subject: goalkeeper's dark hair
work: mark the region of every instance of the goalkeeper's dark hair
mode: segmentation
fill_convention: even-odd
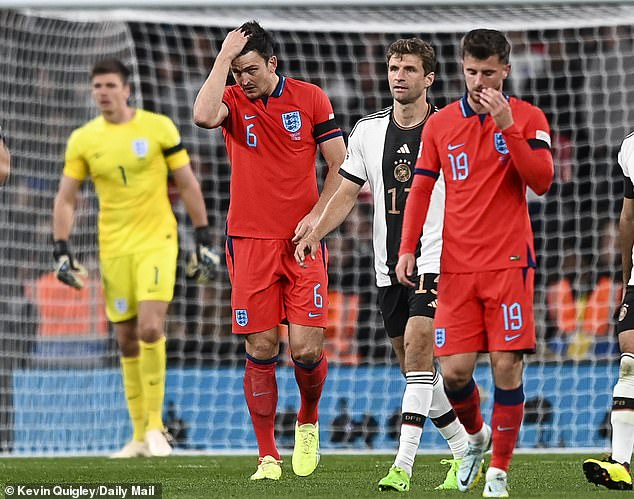
[[[240,56],[244,55],[249,52],[254,51],[258,52],[263,59],[268,62],[268,60],[275,54],[276,44],[274,38],[269,32],[263,29],[257,21],[253,20],[245,23],[240,26],[239,30],[248,35],[250,35],[248,41],[239,55]]]
[[[91,79],[98,75],[109,74],[118,74],[121,78],[124,84],[128,84],[128,79],[131,73],[129,69],[118,59],[114,58],[108,58],[110,59],[99,60],[92,68],[90,76]]]
[[[485,60],[492,56],[498,56],[499,60],[502,64],[509,64],[511,46],[507,38],[500,32],[496,30],[486,29],[477,29],[469,32],[462,38],[461,45],[461,56],[464,60],[465,55],[469,55],[478,60]]]
[[[394,56],[401,57],[409,54],[417,56],[421,59],[425,74],[428,74],[436,70],[436,58],[435,51],[431,44],[416,37],[405,39],[400,39],[392,43],[388,48],[386,55],[386,60],[389,65],[390,59]]]

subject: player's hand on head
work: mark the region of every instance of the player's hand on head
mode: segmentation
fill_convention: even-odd
[[[70,252],[67,241],[59,240],[55,242],[55,248],[53,254],[55,261],[55,274],[57,279],[63,283],[76,289],[82,289],[84,286],[84,278],[88,275],[86,269],[73,258]]]
[[[484,88],[481,93],[480,100],[485,109],[491,116],[500,130],[503,130],[509,127],[513,124],[513,120],[511,108],[509,102],[501,91],[491,88]]]
[[[236,28],[228,33],[222,45],[220,52],[221,54],[225,55],[232,60],[239,56],[240,53],[245,46],[250,37],[250,33],[246,33]]]
[[[397,264],[395,270],[398,281],[403,285],[409,287],[415,287],[415,283],[408,278],[413,274],[415,265],[415,258],[413,254],[409,253],[405,253],[400,256]]]
[[[186,275],[190,278],[196,279],[197,283],[206,284],[214,280],[217,276],[221,261],[220,254],[211,246],[211,242],[208,230],[208,227],[199,227],[195,229],[196,250],[190,253],[186,269]]]

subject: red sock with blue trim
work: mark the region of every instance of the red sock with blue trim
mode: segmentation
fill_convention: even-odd
[[[328,370],[328,364],[326,356],[323,352],[321,356],[314,364],[304,364],[293,359],[295,370],[295,377],[299,388],[301,399],[301,403],[297,419],[299,425],[308,423],[315,424],[318,420],[318,407]]]
[[[258,444],[260,458],[269,455],[280,461],[280,455],[275,442],[274,428],[278,394],[276,376],[277,356],[271,359],[265,360],[256,359],[247,354],[244,379],[244,393]]]
[[[468,434],[473,435],[481,430],[484,423],[481,412],[479,392],[473,377],[466,386],[456,391],[449,391],[445,386],[445,391],[450,402],[458,418],[465,428]]]
[[[495,387],[493,412],[492,417],[492,436],[493,440],[492,457],[490,466],[501,470],[508,471],[522,422],[524,411],[524,398],[523,385],[520,385],[517,389],[505,390]]]

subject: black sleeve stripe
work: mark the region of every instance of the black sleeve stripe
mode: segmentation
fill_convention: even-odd
[[[180,151],[184,149],[182,142],[178,144],[177,145],[167,149],[163,150],[163,154],[166,158],[167,157]]]
[[[326,121],[322,123],[317,124],[314,128],[313,137],[316,138],[328,132],[335,130],[339,128],[336,123],[334,118]]]
[[[337,129],[337,130],[333,132],[315,139],[316,144],[320,144],[334,138],[338,137],[343,136],[343,134],[341,130]]]
[[[360,178],[353,175],[340,168],[338,172],[341,176],[359,185],[359,186],[363,186],[365,184],[365,180],[361,179]]]
[[[550,147],[547,142],[539,139],[528,139],[528,143],[531,148],[531,149],[535,150],[540,149],[550,149]]]
[[[437,180],[439,176],[439,174],[440,173],[429,170],[423,169],[418,169],[418,168],[414,170],[414,174],[421,175],[423,175],[431,177]]]
[[[634,186],[630,177],[625,177],[624,182],[624,197],[628,199],[634,199]]]
[[[221,127],[226,128],[227,125],[231,116],[231,111],[228,103],[223,98],[222,103],[226,108],[227,110],[227,115],[223,121],[220,124]]]
[[[225,117],[225,121],[230,117],[231,113],[231,109],[227,101],[223,100],[222,103],[223,104],[226,106],[228,114],[226,118]]]

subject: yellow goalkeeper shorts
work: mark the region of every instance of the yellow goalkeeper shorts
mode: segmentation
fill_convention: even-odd
[[[106,305],[106,313],[109,320],[116,323],[135,318],[138,312],[138,302],[145,301],[160,301],[169,302],[173,299],[178,249],[177,244],[166,246],[130,255],[113,258],[101,258],[101,269]]]

